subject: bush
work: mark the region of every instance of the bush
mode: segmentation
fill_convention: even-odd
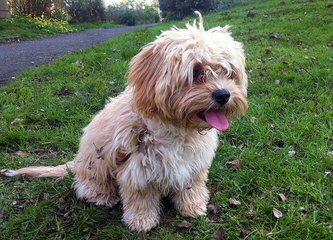
[[[137,4],[133,5],[122,3],[124,4],[112,5],[108,6],[107,14],[107,18],[112,21],[116,23],[129,25],[130,26],[147,23],[156,23],[160,21],[160,17],[159,14],[155,8],[151,6],[147,6],[142,4]]]
[[[162,16],[168,20],[179,19],[181,19],[187,16],[192,14],[196,10],[204,12],[211,10],[213,10],[216,5],[216,0],[163,0],[159,0],[159,2],[160,8],[162,12]]]
[[[68,20],[68,15],[65,8],[65,2],[62,0],[9,0],[8,2],[13,16],[30,16],[34,17],[53,18],[61,20]]]
[[[72,23],[73,22],[98,22],[103,21],[105,20],[104,7],[102,0],[65,0],[66,5],[67,7],[67,11],[71,18]]]
[[[51,17],[52,13],[52,8],[53,0],[10,0],[9,5],[12,10],[13,15],[20,16],[25,16],[29,15],[35,17]]]

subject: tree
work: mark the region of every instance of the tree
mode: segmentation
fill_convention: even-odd
[[[159,2],[160,8],[162,12],[162,16],[168,19],[181,19],[187,16],[192,14],[196,10],[205,12],[206,11],[212,10],[216,4],[216,0],[159,0]]]
[[[23,16],[30,15],[34,17],[51,17],[53,9],[53,0],[10,0],[10,4],[12,11],[12,15]]]
[[[67,8],[68,13],[72,19],[70,20],[73,22],[92,22],[101,21],[105,20],[104,12],[104,8],[103,1],[101,0],[65,0],[65,1]]]
[[[9,8],[8,10],[7,0],[0,0],[0,18],[8,18],[10,17]]]

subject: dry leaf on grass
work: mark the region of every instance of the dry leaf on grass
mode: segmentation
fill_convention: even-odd
[[[217,204],[213,202],[209,203],[207,207],[209,212],[214,214],[218,214],[220,211],[220,206]]]
[[[218,215],[220,214],[208,214],[207,219],[208,217],[208,222],[215,223],[221,223],[226,221]]]
[[[240,165],[240,160],[236,159],[237,160],[229,161],[226,163],[228,164],[234,169],[239,169]]]
[[[234,198],[229,198],[229,203],[232,205],[237,206],[241,205],[241,202],[237,200]]]
[[[15,152],[15,154],[22,158],[26,157],[28,154],[27,152],[19,150],[20,151]]]
[[[328,151],[328,153],[327,153],[329,157],[333,158],[333,151]]]
[[[244,230],[241,230],[240,235],[241,238],[244,239],[248,239],[248,232]]]
[[[296,154],[297,153],[293,150],[289,150],[291,151],[288,151],[288,156],[290,157],[294,157]]]
[[[287,199],[287,197],[283,194],[281,193],[277,195],[280,197],[281,201],[285,202]]]
[[[307,210],[303,207],[300,208],[301,215],[302,213],[303,222],[305,222],[307,218]]]
[[[273,208],[273,213],[275,217],[275,218],[279,219],[282,218],[283,215],[281,211],[275,208]]]
[[[223,227],[221,227],[213,234],[211,239],[214,240],[219,240],[223,239],[225,235],[225,231],[224,231]]]
[[[2,219],[4,215],[4,211],[1,207],[0,209],[0,219]]]
[[[332,175],[332,172],[330,171],[325,171],[325,177],[328,177]]]
[[[19,118],[15,118],[11,123],[11,125],[13,125],[17,123],[23,122],[24,120]]]
[[[178,223],[178,227],[183,228],[187,228],[191,227],[191,223],[185,220],[183,220],[179,225]]]

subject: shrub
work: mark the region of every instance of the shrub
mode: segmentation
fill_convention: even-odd
[[[97,22],[105,20],[104,10],[104,6],[102,0],[65,0],[66,5],[67,7],[67,11],[71,18],[72,23],[73,22]]]
[[[40,17],[51,17],[52,13],[52,8],[53,0],[11,0],[9,3],[11,10],[12,8],[13,15],[20,16],[25,16],[29,15],[35,17],[35,16]]]
[[[8,2],[13,16],[27,16],[49,18],[54,18],[62,20],[68,20],[68,15],[66,12],[65,6],[65,2],[62,0],[9,0]]]
[[[168,20],[175,19],[181,19],[189,15],[193,14],[194,11],[197,10],[205,12],[213,9],[216,4],[216,0],[159,0],[159,2],[160,8],[162,12],[162,16]]]
[[[123,3],[121,4],[108,6],[107,13],[107,18],[112,21],[116,23],[129,25],[129,26],[147,23],[156,23],[160,21],[160,17],[159,14],[156,9],[152,6],[148,6],[141,4],[127,4]]]

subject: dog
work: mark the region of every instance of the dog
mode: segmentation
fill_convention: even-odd
[[[120,95],[110,100],[85,129],[80,144],[78,152],[74,160],[56,167],[30,167],[17,170],[1,170],[2,175],[11,176],[22,174],[32,177],[65,177],[69,169],[74,172],[75,178],[73,185],[78,198],[98,205],[112,207],[121,201],[123,209],[123,222],[132,230],[139,232],[147,232],[159,223],[161,212],[161,197],[168,196],[182,216],[197,217],[206,213],[209,194],[206,184],[209,170],[218,146],[218,132],[229,129],[229,118],[244,115],[248,108],[247,97],[248,82],[245,67],[245,57],[242,43],[234,40],[229,30],[229,26],[213,28],[205,31],[201,14],[196,12],[199,17],[199,22],[188,23],[184,29],[175,27],[163,32],[152,42],[146,45],[131,61],[128,76],[128,86]]]

